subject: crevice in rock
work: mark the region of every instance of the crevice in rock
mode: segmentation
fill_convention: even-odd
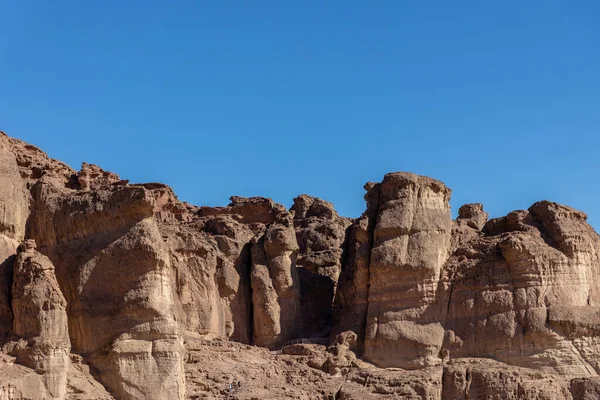
[[[340,387],[337,392],[336,392],[334,396],[334,400],[338,400],[341,399],[342,391],[342,387],[344,386],[340,386]]]
[[[367,304],[366,307],[366,311],[362,323],[363,336],[362,341],[363,341],[362,348],[364,351],[364,339],[365,341],[364,333],[366,333],[368,314],[369,314],[371,279],[371,262],[373,249],[375,241],[375,232],[379,219],[379,214],[381,202],[381,193],[380,184],[378,184],[370,190],[377,190],[376,197],[377,200],[373,214],[369,218],[368,232],[369,234],[369,248],[368,256],[366,299]]]
[[[472,375],[471,368],[467,367],[465,374],[466,385],[465,383],[465,400],[471,400],[470,391],[472,380]]]
[[[450,284],[448,298],[447,296],[446,313],[444,320],[444,329],[448,329],[447,328],[448,317],[450,313],[450,309],[452,302],[452,297],[454,288],[454,284],[452,281]]]
[[[247,251],[247,257],[248,263],[246,271],[247,283],[249,290],[248,294],[249,302],[248,328],[249,334],[249,344],[254,346],[254,313],[253,290],[251,280],[252,269],[253,263],[251,247],[253,242],[249,242],[244,245],[242,252]]]

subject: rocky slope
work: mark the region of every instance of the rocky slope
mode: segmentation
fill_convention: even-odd
[[[0,133],[0,399],[385,399],[600,399],[600,238],[586,222],[585,213],[546,200],[492,221],[479,203],[464,205],[453,222],[449,202],[452,191],[437,180],[408,173],[390,173],[379,183],[367,183],[365,214],[354,220],[339,216],[331,203],[305,195],[298,196],[289,210],[269,199],[232,197],[227,207],[198,207],[179,201],[169,186],[157,183],[135,184],[85,162],[79,172],[47,156],[38,148]]]

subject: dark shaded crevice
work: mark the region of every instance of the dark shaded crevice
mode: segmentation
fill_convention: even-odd
[[[243,250],[247,255],[247,266],[246,270],[247,274],[245,277],[247,277],[248,287],[249,306],[248,311],[248,341],[250,345],[254,345],[254,314],[253,291],[251,277],[253,265],[251,247],[253,242],[249,242],[244,246]]]
[[[337,392],[336,392],[334,396],[334,400],[338,400],[341,399],[342,393],[342,386],[340,386],[340,387]]]
[[[352,233],[352,229],[354,225],[359,219],[353,219],[351,224],[347,226],[344,232],[344,239],[341,246],[341,250],[342,250],[339,261],[340,261],[340,272],[337,280],[334,284],[334,290],[332,298],[331,310],[333,315],[335,311],[335,305],[339,300],[338,294],[339,294],[340,283],[343,279],[348,267],[348,263],[350,262],[350,237]]]
[[[454,282],[451,282],[450,285],[446,308],[446,314],[444,320],[444,329],[447,329],[448,318],[450,314],[450,309],[452,302],[452,297],[454,289]]]
[[[470,368],[467,368],[466,371],[465,376],[466,374],[465,380],[466,378],[465,393],[465,398],[466,400],[470,400],[471,398],[470,394],[470,390],[472,382],[472,372]]]
[[[367,264],[367,277],[366,300],[366,308],[362,323],[362,331],[363,335],[362,342],[362,349],[364,352],[364,343],[369,311],[370,299],[371,277],[371,262],[375,239],[375,230],[379,221],[379,213],[381,205],[381,184],[377,184],[370,190],[376,190],[376,200],[375,209],[372,215],[369,216],[368,232],[369,236],[369,248]]]
[[[13,294],[12,290],[14,275],[14,264],[16,260],[16,255],[14,254],[10,256],[0,264],[0,282],[4,282],[6,291],[4,299],[0,300],[0,302],[6,301],[5,320],[0,320],[0,327],[6,326],[5,332],[0,331],[0,346],[3,345],[6,340],[10,335],[12,331],[14,316],[14,311],[12,305]]]

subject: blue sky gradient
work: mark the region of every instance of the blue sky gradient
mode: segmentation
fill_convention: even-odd
[[[594,1],[315,1],[64,1],[0,0],[0,130],[36,145],[77,169],[82,161],[98,164],[133,181],[162,181],[172,186],[181,199],[200,205],[226,205],[231,195],[270,197],[288,206],[296,195],[304,192],[333,202],[342,215],[357,217],[364,209],[364,182],[380,180],[387,171],[410,171],[440,179],[453,189],[453,211],[466,202],[480,202],[495,217],[545,198],[587,211],[591,223],[600,229],[600,2]]]

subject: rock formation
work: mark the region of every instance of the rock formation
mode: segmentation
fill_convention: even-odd
[[[290,209],[265,198],[233,197],[226,207],[198,207],[180,201],[168,186],[158,183],[133,184],[97,166],[84,163],[78,172],[32,146],[0,133],[0,399],[266,399],[270,398],[351,399],[599,399],[600,395],[600,240],[582,212],[546,200],[491,221],[481,204],[464,205],[452,221],[449,189],[439,181],[409,173],[389,173],[379,182],[366,184],[366,210],[358,219],[341,218],[330,203],[304,194],[297,197]]]
[[[302,320],[301,335],[306,338],[327,336],[331,328],[332,314],[332,308],[339,278],[344,264],[347,248],[346,231],[351,223],[350,219],[339,216],[331,203],[306,195],[301,195],[294,199],[294,203],[290,210],[294,213],[294,224],[299,250],[299,256],[296,262],[300,282],[301,294],[300,304]]]
[[[20,248],[14,267],[14,273],[12,289],[13,332],[22,342],[15,345],[14,352],[18,363],[30,368],[43,376],[43,384],[49,398],[56,399],[64,399],[67,391],[67,376],[70,363],[70,356],[71,345],[68,332],[68,325],[66,308],[67,304],[56,279],[53,266],[49,259],[36,251],[34,240],[27,240]]]

